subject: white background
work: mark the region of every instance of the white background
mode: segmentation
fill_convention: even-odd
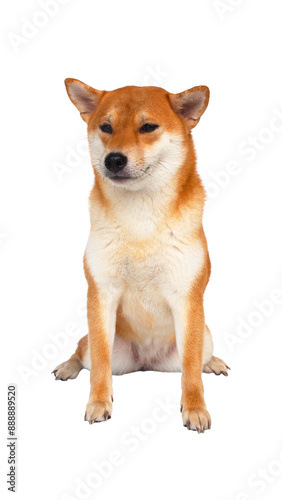
[[[188,498],[195,500],[279,500],[282,487],[281,390],[281,184],[282,121],[281,72],[281,2],[273,0],[172,1],[168,4],[153,0],[139,2],[74,0],[57,2],[57,11],[45,16],[39,1],[16,0],[2,6],[2,75],[1,108],[2,128],[0,201],[1,309],[1,361],[3,372],[1,379],[1,498],[11,498],[7,492],[6,403],[7,383],[16,383],[18,387],[18,497],[22,499],[108,499],[117,496],[126,500]],[[55,382],[50,373],[54,367],[72,354],[79,338],[87,331],[84,310],[86,291],[82,260],[89,229],[88,202],[93,176],[89,158],[85,151],[85,126],[67,97],[63,82],[66,77],[78,78],[96,88],[109,90],[129,84],[162,86],[171,92],[179,92],[199,84],[208,85],[211,91],[210,105],[193,134],[198,154],[198,168],[209,194],[204,221],[212,264],[212,277],[206,293],[206,320],[212,331],[216,354],[233,367],[228,378],[204,375],[206,401],[213,420],[212,429],[202,436],[184,429],[179,411],[180,374],[139,373],[114,378],[114,412],[110,422],[89,426],[83,419],[89,388],[89,372],[83,371],[75,381]],[[72,331],[60,336],[61,345],[56,347],[55,339],[71,324]],[[167,401],[175,409],[156,410]],[[119,464],[108,465],[114,451]],[[58,162],[66,171],[58,177]],[[231,161],[236,171],[228,174]],[[96,470],[105,461],[103,473]],[[140,436],[132,439],[137,427]],[[280,303],[267,302],[275,297]]]

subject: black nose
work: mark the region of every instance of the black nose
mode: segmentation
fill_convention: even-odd
[[[106,156],[105,160],[105,164],[106,168],[112,172],[117,173],[123,169],[126,166],[127,162],[127,157],[121,153],[116,152],[118,153],[110,153]]]

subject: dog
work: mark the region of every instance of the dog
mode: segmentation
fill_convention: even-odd
[[[68,95],[88,127],[88,139],[95,180],[90,196],[90,212],[91,228],[84,258],[84,268],[88,286],[87,302],[88,334],[79,341],[77,349],[70,359],[56,367],[54,373],[57,380],[75,379],[83,367],[90,370],[90,394],[84,419],[90,423],[106,421],[112,415],[112,376],[143,370],[153,370],[167,372],[182,372],[181,412],[184,426],[201,433],[210,428],[211,419],[206,407],[201,372],[228,375],[229,367],[220,359],[213,356],[213,344],[211,334],[205,323],[203,303],[204,292],[210,276],[211,267],[202,221],[205,193],[196,168],[196,157],[191,131],[198,123],[208,104],[210,90],[205,86],[198,86],[177,94],[172,94],[161,88],[128,86],[111,91],[99,91],[75,79],[67,78],[65,82]]]

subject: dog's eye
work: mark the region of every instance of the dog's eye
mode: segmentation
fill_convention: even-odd
[[[100,127],[99,127],[102,132],[110,134],[113,132],[112,126],[108,123],[103,123],[105,124],[101,124]]]
[[[152,132],[158,128],[160,126],[156,124],[146,123],[139,129],[140,133],[147,133]]]

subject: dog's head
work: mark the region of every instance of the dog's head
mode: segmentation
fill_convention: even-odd
[[[88,125],[88,133],[90,152],[94,170],[110,183],[132,190],[137,190],[148,186],[161,185],[162,181],[167,182],[174,173],[184,162],[187,155],[188,135],[190,131],[199,121],[208,104],[209,98],[209,89],[204,86],[199,86],[178,94],[171,94],[163,89],[156,87],[138,87],[130,86],[111,91],[98,91],[75,79],[67,79],[65,83],[69,97],[79,111],[83,119]]]

